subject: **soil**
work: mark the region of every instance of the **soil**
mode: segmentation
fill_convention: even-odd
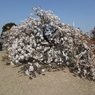
[[[63,71],[51,72],[47,72],[43,73],[46,75],[42,76],[44,75],[37,75],[37,77],[32,79],[31,81],[29,78],[29,76],[24,76],[23,74],[19,74],[18,71],[19,71],[21,67],[17,67],[8,65],[5,65],[5,62],[2,62],[2,57],[5,53],[5,51],[0,51],[0,95],[95,95],[95,82],[93,81],[88,81],[90,80],[83,79],[77,76],[78,77],[74,77],[72,73],[69,72],[68,68],[64,68],[66,69]]]

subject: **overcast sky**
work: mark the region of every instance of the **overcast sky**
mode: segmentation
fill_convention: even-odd
[[[21,20],[23,20],[27,19],[30,15],[30,13],[33,13],[33,9],[32,11],[31,8],[41,6],[42,9],[50,10],[54,12],[54,14],[58,16],[58,17],[62,19],[61,20],[60,22],[68,24],[72,26],[74,21],[74,23],[76,28],[80,27],[80,29],[84,32],[88,32],[94,28],[95,24],[95,0],[0,0],[0,34],[2,30],[2,26],[6,24],[7,23],[8,23],[12,22],[18,24],[16,25],[21,24],[22,24]]]

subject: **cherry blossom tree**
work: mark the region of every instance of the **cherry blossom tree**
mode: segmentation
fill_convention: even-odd
[[[52,71],[59,70],[63,70],[66,65],[71,71],[76,72],[76,74],[87,78],[95,80],[95,56],[92,51],[95,46],[92,46],[88,44],[87,40],[88,40],[91,38],[87,35],[83,34],[81,30],[77,29],[74,28],[67,24],[61,23],[60,22],[60,18],[54,14],[53,13],[52,11],[43,10],[39,7],[35,7],[32,9],[36,12],[35,13],[30,15],[30,16],[27,20],[23,21],[23,23],[22,25],[14,26],[7,32],[6,31],[3,35],[3,40],[4,38],[5,40],[8,35],[8,40],[5,41],[3,47],[5,50],[6,48],[8,52],[7,56],[9,57],[11,66],[12,65],[20,65],[24,64],[24,66],[21,70],[26,74],[28,75],[35,76],[35,72],[39,73],[39,74],[45,71]]]

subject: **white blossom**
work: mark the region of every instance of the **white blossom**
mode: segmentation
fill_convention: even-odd
[[[33,71],[34,69],[34,67],[33,66],[29,66],[29,71]]]
[[[42,69],[42,72],[45,72],[45,69]]]
[[[27,69],[25,72],[26,75],[29,75],[29,71]]]

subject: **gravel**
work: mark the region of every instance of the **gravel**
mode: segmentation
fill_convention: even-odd
[[[82,79],[78,77],[74,77],[72,73],[69,72],[68,68],[66,68],[62,71],[51,72],[47,72],[43,73],[46,75],[42,76],[44,75],[37,75],[37,77],[36,78],[31,80],[28,77],[30,76],[24,76],[23,74],[19,74],[18,71],[19,71],[21,67],[16,67],[8,65],[3,65],[6,63],[1,61],[2,57],[5,53],[4,51],[0,51],[0,95],[95,95],[95,82],[86,80],[87,79]]]

